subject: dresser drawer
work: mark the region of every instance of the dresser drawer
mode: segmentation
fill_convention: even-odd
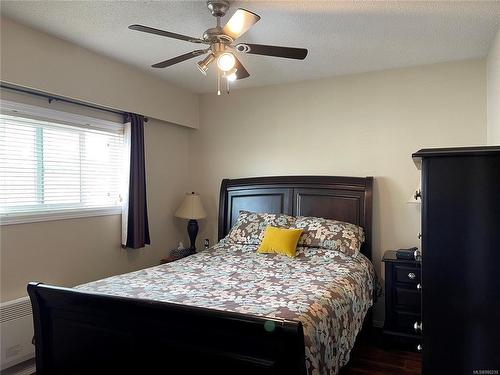
[[[416,267],[411,267],[396,265],[395,268],[395,278],[396,282],[403,283],[412,284],[416,284],[420,283],[421,277],[421,272],[420,268]]]
[[[394,287],[394,304],[396,308],[403,308],[417,312],[420,312],[421,304],[421,292],[416,289],[416,286],[412,289],[404,287]]]

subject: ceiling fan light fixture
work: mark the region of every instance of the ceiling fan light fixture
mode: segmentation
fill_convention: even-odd
[[[206,76],[207,74],[208,66],[212,63],[215,58],[213,54],[210,54],[202,60],[196,63],[196,65],[199,70],[202,74]]]
[[[232,73],[232,74],[226,76],[226,79],[231,82],[235,81],[237,78],[236,73]]]
[[[223,52],[225,53],[220,54],[217,60],[217,65],[221,71],[226,72],[227,72],[234,68],[236,63],[236,60],[233,54],[228,52]]]
[[[238,38],[251,28],[256,22],[260,20],[260,16],[259,16],[254,13],[241,8],[236,10],[234,14],[229,20],[223,29],[224,33],[234,39]]]
[[[206,76],[207,74],[208,66],[202,64],[202,61],[200,61],[196,63],[196,65],[198,69],[202,74]]]
[[[224,73],[224,77],[227,81],[232,82],[236,80],[237,79],[237,75],[236,74],[237,70],[235,67],[229,71]]]

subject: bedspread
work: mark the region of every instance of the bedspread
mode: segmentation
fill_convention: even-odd
[[[269,317],[297,320],[303,323],[307,371],[312,375],[336,375],[340,368],[348,362],[349,355],[368,309],[372,304],[377,282],[373,266],[369,260],[361,254],[355,258],[336,251],[313,248],[298,248],[297,256],[293,258],[272,254],[256,254],[257,246],[228,243],[223,241],[210,249],[174,262],[100,280],[79,286],[80,290],[135,298],[169,302]]]

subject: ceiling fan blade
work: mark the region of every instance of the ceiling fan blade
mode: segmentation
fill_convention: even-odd
[[[171,66],[178,63],[195,57],[206,53],[208,51],[206,50],[196,50],[191,52],[169,59],[152,65],[152,67],[157,68],[163,68]]]
[[[250,76],[249,72],[248,72],[242,64],[240,60],[235,56],[235,58],[236,62],[235,67],[237,70],[235,74],[236,74],[237,80],[246,78]]]
[[[236,10],[236,11],[226,24],[223,29],[224,34],[228,35],[234,40],[238,38],[244,34],[253,25],[260,20],[260,16],[254,13],[244,9],[240,8]]]
[[[308,49],[299,48],[276,46],[244,43],[240,43],[235,46],[236,50],[240,52],[245,53],[278,57],[303,60],[308,54]]]
[[[167,37],[186,41],[196,43],[203,43],[205,42],[201,39],[192,37],[180,34],[170,32],[146,26],[134,24],[135,25],[130,25],[128,28],[132,30],[154,34]]]

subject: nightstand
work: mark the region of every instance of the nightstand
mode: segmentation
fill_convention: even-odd
[[[419,329],[414,327],[416,322],[421,322],[421,271],[420,262],[414,260],[396,259],[396,251],[386,251],[382,260],[385,264],[385,320],[383,332],[390,337],[412,343],[420,342],[420,333]]]
[[[193,255],[191,254],[187,254],[183,256],[168,256],[160,260],[160,264],[164,264],[176,261],[177,260],[181,259],[190,255]]]

